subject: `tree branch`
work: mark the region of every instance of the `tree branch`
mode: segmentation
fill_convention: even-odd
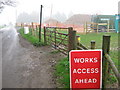
[[[12,0],[0,0],[0,14],[2,12],[5,7],[6,6],[10,6],[15,7],[16,6],[16,2]]]

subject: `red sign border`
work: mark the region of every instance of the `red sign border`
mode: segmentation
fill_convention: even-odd
[[[101,74],[100,85],[100,90],[102,87],[102,50],[101,49],[98,49],[94,50],[71,50],[69,53],[69,64],[70,76],[70,88],[72,88],[71,81],[71,52],[75,52],[84,51],[100,51],[101,53],[101,65],[100,70],[101,68],[101,72],[100,76]]]

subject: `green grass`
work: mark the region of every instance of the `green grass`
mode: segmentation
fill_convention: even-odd
[[[70,87],[70,83],[69,78],[70,80],[69,73],[69,65],[68,58],[64,58],[62,59],[56,64],[55,68],[56,72],[54,73],[57,78],[56,80],[59,84],[56,86],[64,88],[69,88]]]
[[[118,34],[116,33],[97,33],[99,34],[93,33],[89,33],[91,34],[81,35],[83,34],[78,34],[76,35],[80,35],[81,39],[81,43],[85,44],[88,48],[90,45],[91,40],[95,40],[96,42],[96,47],[97,49],[101,49],[102,47],[102,41],[103,35],[110,35],[111,37],[111,48],[119,47],[118,46]]]
[[[95,40],[96,42],[96,49],[102,49],[102,41],[103,35],[110,35],[111,36],[110,45],[110,55],[116,66],[118,66],[118,48],[117,50],[118,46],[118,34],[116,33],[99,33],[97,34],[93,33],[89,33],[91,34],[84,35],[80,35],[81,39],[81,43],[88,47],[89,48],[90,48],[90,44],[91,40]]]
[[[118,68],[118,48],[117,50],[118,46],[118,34],[116,33],[97,33],[99,34],[94,33],[90,33],[85,35],[81,34],[76,34],[79,35],[80,35],[81,39],[81,41],[79,41],[87,47],[90,48],[91,40],[95,40],[96,42],[96,49],[101,49],[102,47],[102,39],[103,35],[107,35],[106,34],[111,36],[110,49],[110,55],[113,61]],[[69,67],[69,63],[68,58],[63,58],[62,60],[58,60],[60,61],[56,64],[55,69],[56,67],[55,75],[58,77],[57,80],[62,87],[63,88],[67,88],[71,87],[69,85],[69,77],[70,79],[69,74],[69,69],[68,71]],[[112,84],[116,82],[117,82],[116,77],[115,79],[114,74],[111,70],[111,72],[108,79],[108,84]]]
[[[0,26],[0,29],[6,27],[4,26]]]
[[[24,29],[22,27],[19,31],[19,32],[23,38],[24,38],[30,42],[35,46],[43,46],[44,44],[42,39],[40,43],[39,41],[39,38],[35,37],[36,36],[31,35],[31,31],[30,29],[30,33],[26,34],[24,34]]]
[[[106,33],[108,32],[104,33],[106,32],[102,32],[97,34],[95,33],[91,33],[83,35],[85,34],[81,34],[77,33],[78,37],[79,35],[81,39],[81,43],[82,43],[89,48],[90,48],[90,44],[91,40],[95,40],[96,42],[96,47],[97,49],[101,49],[102,47],[102,39],[103,35],[110,35],[111,37],[111,48],[119,47],[118,46],[118,34],[116,33]],[[68,33],[68,31],[66,30],[56,30],[59,32],[64,33]]]

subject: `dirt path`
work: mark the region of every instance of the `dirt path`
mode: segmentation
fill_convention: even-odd
[[[26,40],[21,37],[17,32],[17,31],[14,27],[10,27],[7,29],[6,27],[2,35],[2,39],[0,42],[2,42],[2,88],[56,88],[56,84],[54,80],[53,75],[54,70],[53,67],[58,59],[65,57],[60,53],[53,54],[49,53],[53,51],[53,49],[49,46],[45,46],[37,48],[35,47]]]
[[[25,50],[24,55],[21,60],[21,65],[22,63],[24,67],[25,66],[24,70],[22,70],[22,80],[21,85],[20,87],[24,88],[28,87],[26,88],[56,88],[56,86],[53,76],[53,66],[55,65],[56,61],[60,59],[61,58],[63,58],[63,54],[59,53],[53,54],[49,53],[54,50],[49,46],[45,46],[38,48],[37,48],[32,45],[27,41],[20,36],[19,35],[20,41],[19,39],[20,44]]]

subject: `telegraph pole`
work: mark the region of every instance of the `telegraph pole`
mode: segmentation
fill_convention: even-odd
[[[40,11],[40,20],[39,33],[39,42],[41,42],[41,32],[42,20],[42,10],[43,6],[41,4]]]

